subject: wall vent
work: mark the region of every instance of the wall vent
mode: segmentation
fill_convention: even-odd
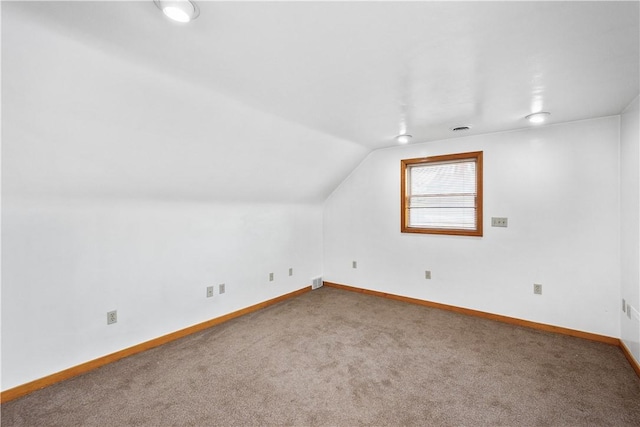
[[[322,277],[317,277],[312,279],[312,289],[317,289],[323,286],[323,282]]]

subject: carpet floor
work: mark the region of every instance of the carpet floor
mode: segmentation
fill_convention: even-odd
[[[640,426],[640,380],[617,347],[362,294],[325,287],[123,360],[1,405],[2,426],[208,426],[321,425],[344,426],[373,425],[466,426]]]

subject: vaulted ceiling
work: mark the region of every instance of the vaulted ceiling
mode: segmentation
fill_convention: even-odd
[[[460,136],[449,129],[462,125],[472,126],[464,135],[510,130],[530,126],[523,117],[536,110],[551,111],[550,124],[618,114],[639,92],[639,2],[199,2],[201,15],[188,25],[169,22],[150,0],[127,2],[2,2],[3,164],[4,188],[11,192],[139,195],[214,199],[219,198],[289,201],[320,201],[371,150],[395,145],[394,136],[407,131],[416,143]]]

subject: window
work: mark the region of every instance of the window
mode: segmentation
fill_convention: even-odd
[[[401,232],[477,236],[482,236],[482,151],[412,159],[401,160]]]

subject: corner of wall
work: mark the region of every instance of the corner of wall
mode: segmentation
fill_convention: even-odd
[[[636,96],[624,110],[620,116],[619,137],[620,189],[620,289],[620,338],[622,343],[628,350],[628,357],[634,358],[637,365],[640,365],[640,172],[640,96]]]

